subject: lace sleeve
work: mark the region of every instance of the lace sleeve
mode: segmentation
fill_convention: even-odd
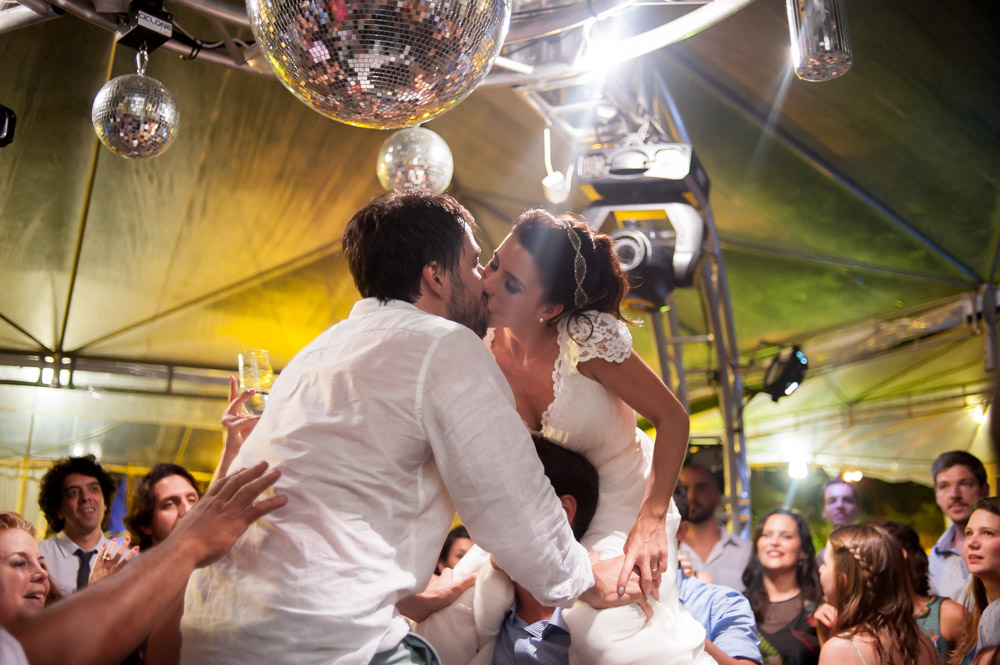
[[[627,359],[632,351],[632,338],[627,325],[610,314],[602,312],[587,312],[585,315],[569,322],[566,328],[567,335],[575,344],[577,348],[575,355],[576,362],[583,362],[596,358],[619,363]]]

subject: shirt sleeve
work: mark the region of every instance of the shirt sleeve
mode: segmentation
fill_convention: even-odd
[[[724,653],[733,658],[741,658],[761,663],[760,645],[754,615],[749,602],[743,595],[730,589],[723,593],[719,593],[713,603],[712,614],[708,628],[708,638]],[[713,585],[715,590],[723,588]]]
[[[986,607],[981,616],[978,631],[978,638],[977,649],[980,650],[992,647],[1000,646],[1000,600],[995,600]]]
[[[498,566],[546,605],[567,606],[594,583],[588,553],[575,539],[562,508],[544,472],[528,432],[514,409],[513,395],[497,365],[481,341],[471,331],[459,330],[444,337],[426,359],[418,394],[418,407],[439,472],[454,504],[476,543],[492,554]]]
[[[588,361],[595,358],[620,363],[627,359],[632,354],[632,339],[628,326],[622,321],[610,314],[603,312],[589,311],[578,317],[569,319],[561,331],[560,346],[567,344],[576,351],[572,355],[575,363]]]

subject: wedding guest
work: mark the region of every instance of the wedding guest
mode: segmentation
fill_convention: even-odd
[[[0,662],[9,665],[114,665],[134,651],[166,609],[183,590],[193,569],[207,565],[227,551],[253,521],[285,505],[287,498],[281,495],[258,500],[259,495],[277,481],[281,472],[262,463],[233,474],[217,482],[186,518],[178,523],[170,538],[98,584],[91,585],[39,612],[0,629]]]
[[[718,520],[718,513],[723,497],[720,480],[710,469],[696,464],[685,464],[679,476],[688,489],[687,495],[689,506],[689,528],[679,550],[687,555],[695,572],[705,572],[715,584],[724,585],[743,593],[744,587],[741,575],[752,555],[753,544],[729,532]]]
[[[124,521],[126,527],[142,551],[163,541],[174,527],[177,521],[187,513],[199,499],[200,495],[195,479],[184,467],[170,463],[158,463],[140,479],[130,502],[127,514]]]
[[[760,643],[758,638],[754,615],[749,603],[745,596],[730,587],[704,582],[695,575],[688,575],[678,569],[678,588],[680,602],[706,630],[706,652],[720,665],[739,665],[743,663],[761,663]],[[677,535],[679,542],[683,543],[688,532],[688,490],[683,482],[678,481],[673,497],[681,517]]]
[[[0,626],[8,626],[26,617],[33,616],[62,596],[51,581],[35,539],[35,527],[15,512],[0,512]]]
[[[845,662],[859,661],[865,665],[893,665],[899,663],[914,665],[936,665],[937,653],[929,638],[920,632],[913,615],[912,589],[902,548],[888,532],[872,525],[843,526],[831,534],[821,572],[822,586],[828,600],[835,606],[837,613],[831,636],[823,645],[819,665],[840,665]]]
[[[71,593],[88,585],[95,556],[102,547],[107,550],[118,545],[114,540],[107,538],[102,531],[106,518],[107,508],[115,492],[115,482],[91,454],[83,457],[72,457],[59,460],[41,479],[39,493],[39,504],[53,535],[39,544],[39,550],[45,558],[53,582],[65,593]]]
[[[964,451],[950,451],[940,455],[932,465],[932,476],[937,504],[952,523],[936,542],[928,556],[929,566],[930,590],[936,595],[946,597],[960,602],[964,601],[964,589],[969,573],[963,558],[963,551],[965,527],[977,501],[989,495],[989,486],[984,466],[978,458]]]
[[[460,525],[453,528],[449,533],[443,545],[438,561],[436,572],[440,574],[443,569],[448,568],[454,568],[457,563],[474,544],[470,537],[467,529]]]
[[[929,591],[928,566],[927,554],[922,547],[918,534],[910,527],[894,521],[880,521],[872,520],[866,523],[882,528],[896,539],[902,546],[912,587],[912,597],[916,622],[921,631],[931,639],[938,653],[938,660],[941,665],[947,663],[953,650],[962,637],[969,620],[968,614],[962,606],[954,601],[934,595]]]
[[[971,662],[977,665],[993,665],[1000,660],[1000,497],[980,499],[970,517],[965,530],[964,555],[966,565],[972,576],[969,593],[972,615],[966,632],[960,641],[951,661],[952,665]]]
[[[813,616],[822,595],[819,578],[816,568],[816,556],[809,527],[800,514],[784,509],[774,509],[758,521],[753,538],[756,552],[743,574],[746,593],[755,614],[763,659],[767,665],[814,665],[818,663],[820,648]]]

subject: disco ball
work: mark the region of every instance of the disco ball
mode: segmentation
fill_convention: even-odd
[[[319,113],[350,125],[381,129],[397,128],[424,122],[448,110],[471,93],[488,72],[505,39],[511,12],[511,0],[291,0],[246,0],[252,30],[278,79],[297,97]]]
[[[453,173],[453,157],[449,147],[445,140],[433,131],[420,127],[401,129],[393,134],[381,145],[377,161],[376,170],[380,183],[386,190],[401,189],[420,190],[438,194],[443,193],[450,183]]]
[[[169,90],[157,80],[139,73],[116,77],[105,84],[94,99],[92,110],[92,120],[94,128],[101,142],[113,152],[127,158],[146,158],[158,156],[167,150],[176,137],[179,125],[179,111],[175,100]]]

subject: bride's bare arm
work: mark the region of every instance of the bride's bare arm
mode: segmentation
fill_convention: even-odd
[[[636,523],[629,532],[625,547],[626,559],[620,576],[620,586],[624,585],[634,567],[639,571],[643,591],[647,593],[652,586],[658,586],[663,572],[671,576],[676,571],[666,571],[668,549],[664,525],[669,504],[686,452],[689,434],[689,418],[683,406],[661,379],[634,351],[626,360],[620,363],[599,359],[592,359],[578,364],[581,373],[597,381],[650,422],[656,430],[655,444],[651,470],[643,501]]]

